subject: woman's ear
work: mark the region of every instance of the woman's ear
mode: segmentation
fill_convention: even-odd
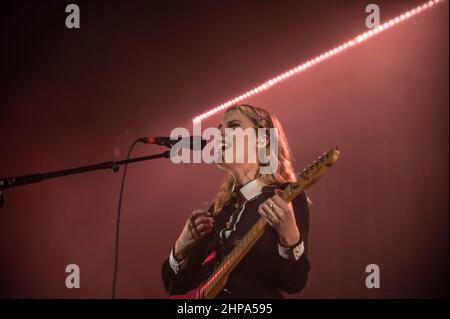
[[[257,148],[266,148],[269,142],[269,140],[267,136],[268,135],[266,135],[258,137]]]

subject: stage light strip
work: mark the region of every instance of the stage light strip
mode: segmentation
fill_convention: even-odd
[[[339,53],[364,42],[370,38],[428,9],[440,2],[444,2],[446,0],[435,0],[433,1],[429,1],[390,20],[369,31],[365,32],[346,42],[336,47],[285,72],[250,90],[240,95],[235,98],[215,107],[208,111],[200,115],[196,116],[193,120],[195,124],[223,110],[228,107],[268,89],[282,81],[311,67]]]

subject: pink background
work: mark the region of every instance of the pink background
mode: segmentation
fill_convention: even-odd
[[[64,4],[51,0],[46,7],[25,2],[1,9],[2,51],[0,105],[0,176],[10,176],[61,169],[125,157],[128,147],[134,138],[149,135],[168,135],[173,127],[190,127],[192,117],[364,31],[365,1],[312,2],[198,2],[193,6],[171,3],[159,6],[142,1],[124,2],[77,2],[81,9],[81,30],[69,30],[64,27]],[[279,116],[285,128],[300,171],[323,152],[338,144],[342,152],[340,160],[309,193],[311,200],[310,259],[312,267],[307,287],[294,298],[415,298],[448,297],[448,1],[362,44],[328,60],[247,101],[263,107]],[[43,298],[110,298],[112,285],[114,226],[121,174],[99,171],[6,190],[6,203],[0,210],[0,297]],[[119,298],[165,298],[159,270],[190,212],[213,198],[224,173],[206,164],[175,165],[162,159],[130,166],[124,196],[121,230],[120,260],[117,293]],[[379,1],[383,21],[418,5],[422,1]],[[72,262],[81,267],[81,289],[65,288],[65,267]],[[381,267],[381,289],[365,288],[365,266],[374,263]],[[139,145],[133,155],[145,155],[163,151],[162,147]],[[205,121],[203,126],[217,126],[220,114]]]

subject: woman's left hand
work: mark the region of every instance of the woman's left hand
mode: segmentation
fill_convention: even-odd
[[[297,226],[294,211],[291,203],[284,200],[281,195],[284,191],[277,189],[274,196],[268,199],[260,205],[258,211],[268,222],[278,234],[281,244],[288,246],[295,245],[300,239],[300,232]]]

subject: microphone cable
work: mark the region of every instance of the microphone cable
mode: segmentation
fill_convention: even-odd
[[[112,295],[112,299],[116,299],[116,288],[118,268],[119,254],[119,248],[120,222],[121,212],[123,193],[128,166],[128,162],[124,165],[124,169],[121,182],[118,205],[116,220],[115,242],[114,253],[114,269],[113,276]],[[127,160],[129,159],[131,154],[134,147],[140,141],[137,138],[131,145],[128,151]]]

